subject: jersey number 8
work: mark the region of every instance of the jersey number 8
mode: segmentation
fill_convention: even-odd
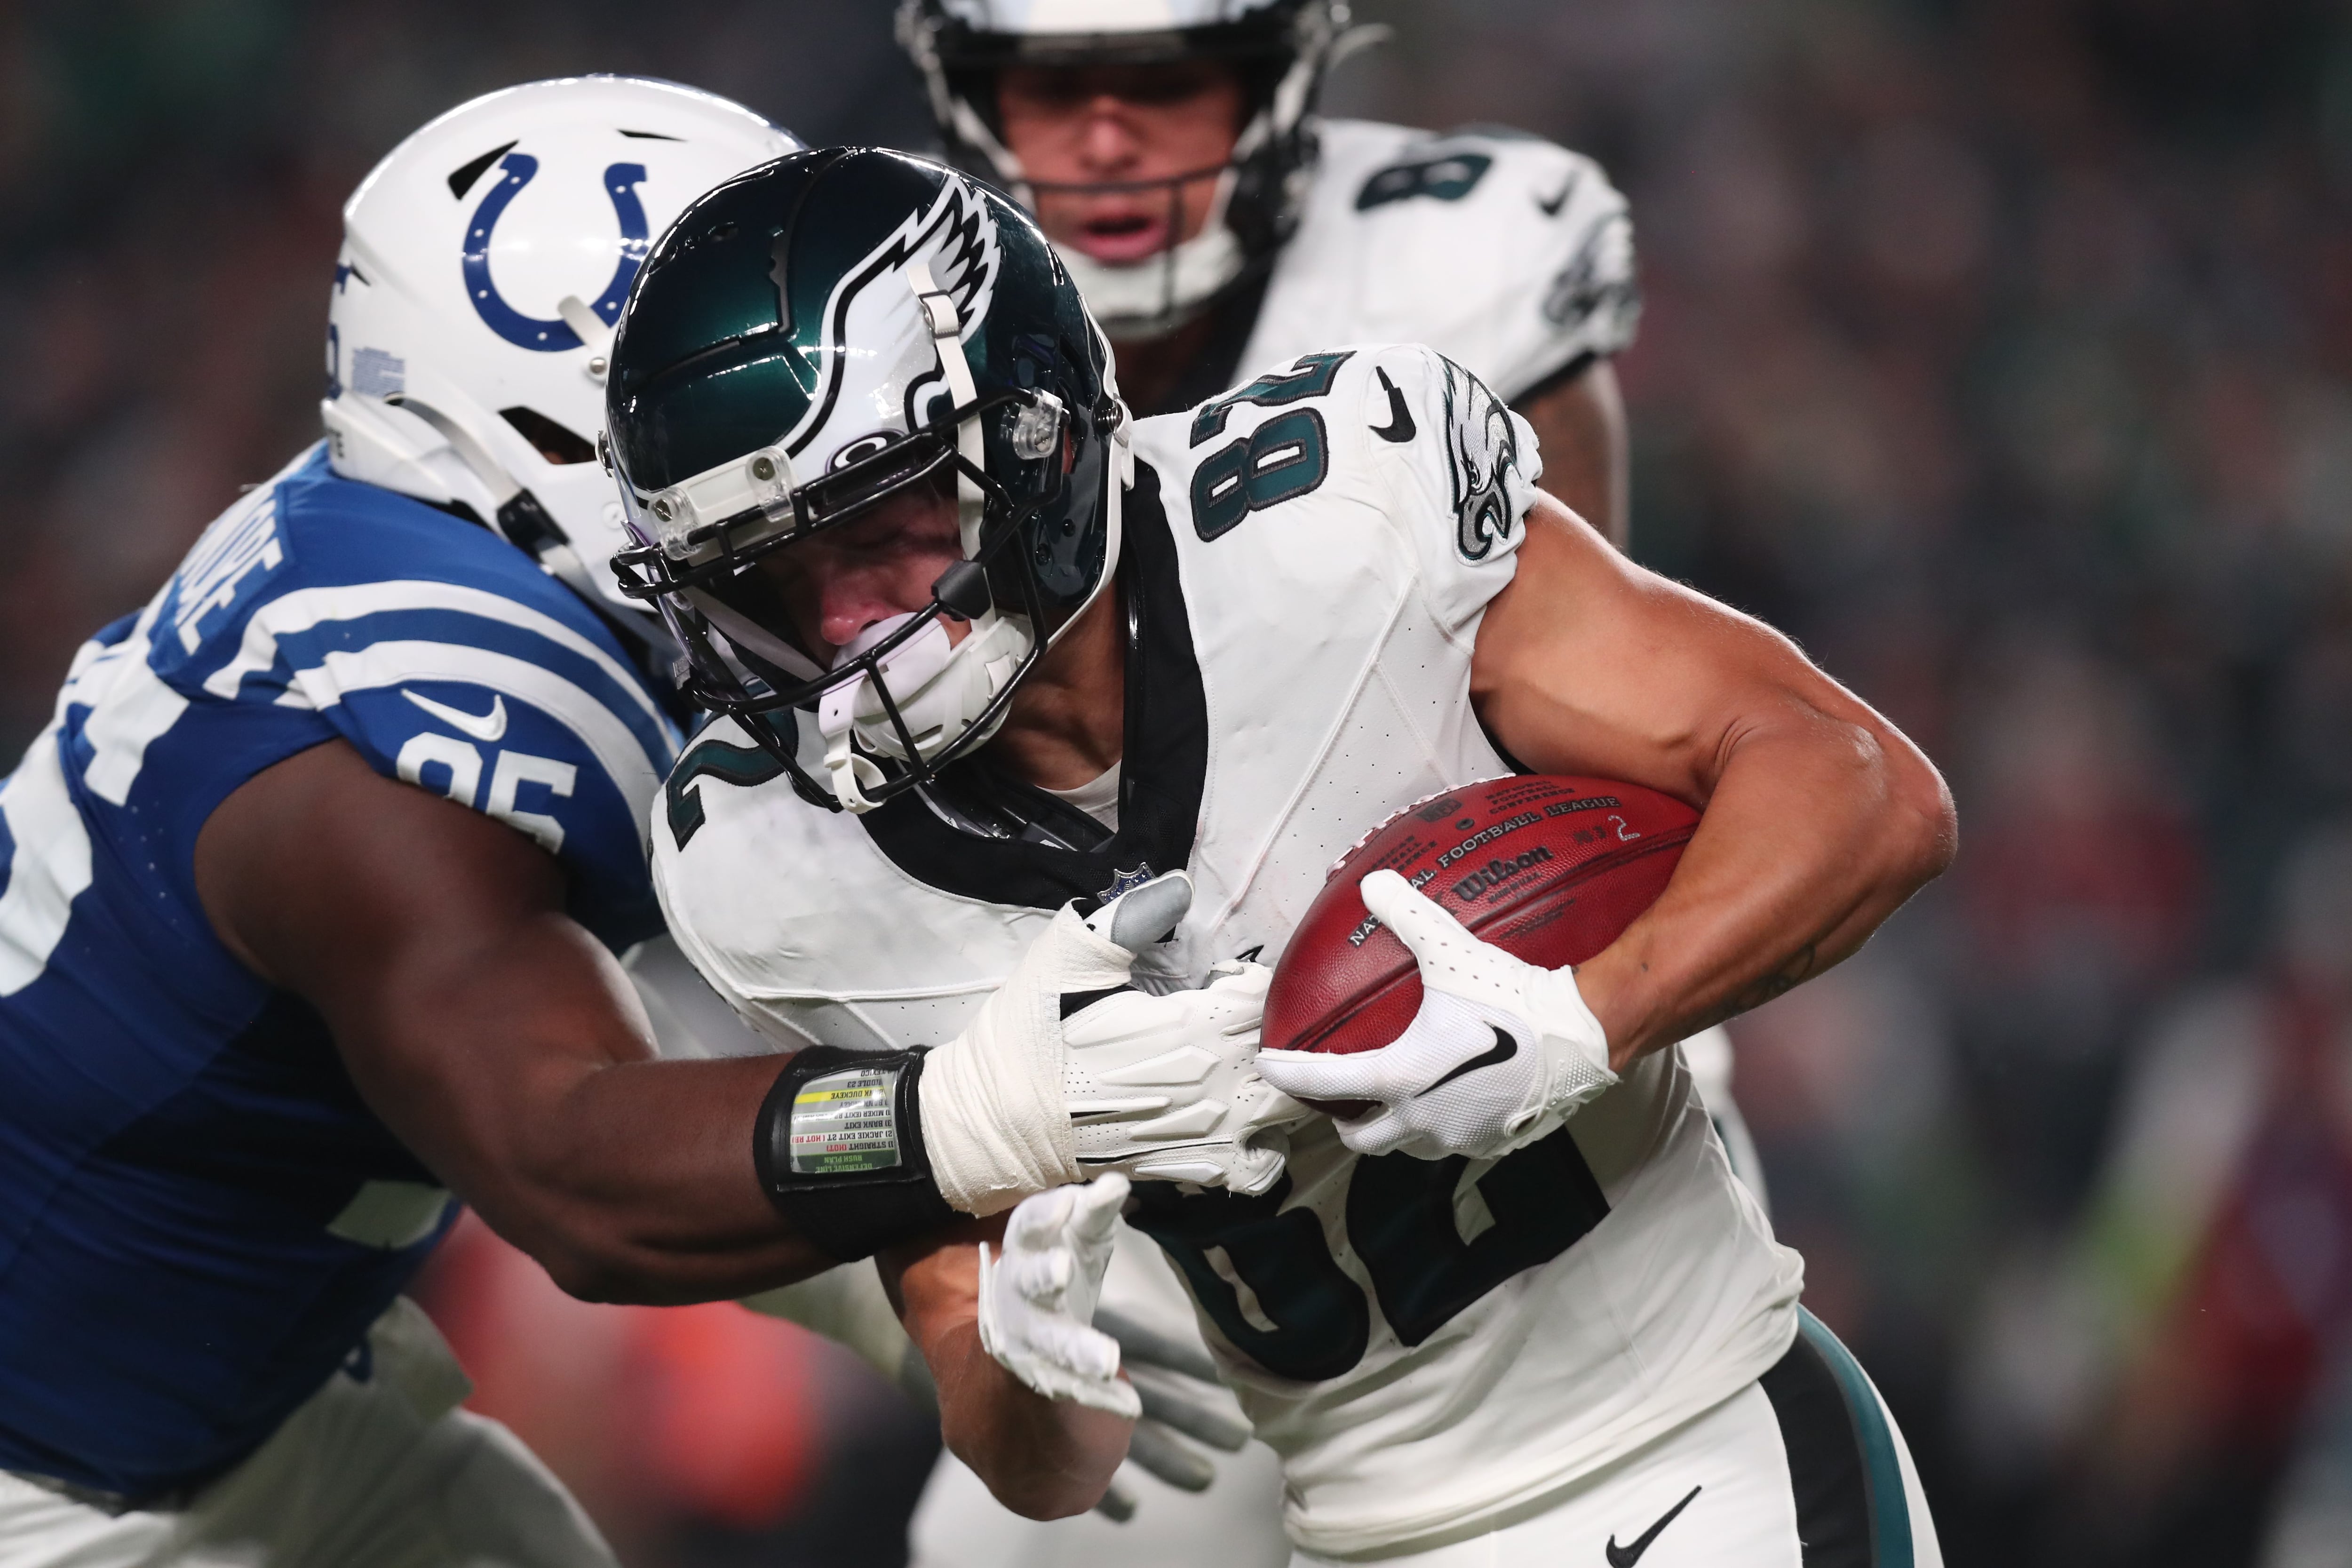
[[[1267,420],[1246,437],[1235,441],[1203,458],[1195,470],[1191,491],[1194,528],[1202,542],[1213,541],[1237,526],[1248,514],[1309,493],[1322,484],[1329,472],[1327,431],[1319,413],[1312,409],[1300,409]]]

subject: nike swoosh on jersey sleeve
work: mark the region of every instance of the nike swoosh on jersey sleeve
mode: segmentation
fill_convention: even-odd
[[[1465,629],[1514,574],[1513,563],[1542,467],[1533,431],[1478,379],[1450,359],[1423,345],[1392,345],[1377,350],[1360,374],[1360,422],[1370,437],[1359,449],[1404,483],[1389,512],[1392,525],[1409,540],[1430,607],[1451,631]]]
[[[354,692],[428,681],[466,682],[509,696],[542,710],[576,736],[626,800],[633,814],[643,816],[671,759],[666,750],[657,753],[603,701],[580,686],[545,668],[511,655],[462,644],[387,639],[359,649],[329,651],[317,664],[294,671],[293,686],[321,711]]]
[[[485,743],[494,743],[503,738],[508,729],[509,719],[503,695],[494,693],[491,709],[486,713],[471,713],[404,688],[400,693],[409,703],[448,724],[468,737]]]

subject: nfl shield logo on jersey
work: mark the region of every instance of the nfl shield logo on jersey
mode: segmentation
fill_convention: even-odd
[[[1147,860],[1132,870],[1120,870],[1115,868],[1112,879],[1108,885],[1096,896],[1100,903],[1108,904],[1128,892],[1153,879],[1157,874]]]

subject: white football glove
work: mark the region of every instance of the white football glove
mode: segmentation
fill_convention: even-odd
[[[1133,1419],[1142,1406],[1135,1387],[1119,1377],[1119,1344],[1091,1322],[1111,1253],[1116,1224],[1130,1186],[1125,1176],[1113,1173],[1087,1184],[1056,1188],[1023,1200],[1007,1223],[1001,1258],[983,1242],[980,1249],[979,1329],[983,1348],[1027,1387],[1050,1399],[1072,1402]]]
[[[1344,1144],[1365,1155],[1402,1150],[1423,1159],[1496,1157],[1542,1139],[1618,1079],[1611,1068],[1605,1033],[1580,996],[1572,972],[1533,965],[1471,935],[1457,921],[1391,869],[1368,873],[1360,884],[1366,907],[1414,952],[1425,994],[1421,1009],[1404,1033],[1386,1047],[1348,1055],[1264,1049],[1256,1059],[1266,1082],[1299,1099],[1375,1101],[1366,1114],[1336,1123]]]
[[[950,1205],[975,1215],[999,1213],[1031,1194],[1109,1172],[1262,1194],[1278,1179],[1286,1149],[1278,1129],[1309,1112],[1264,1083],[1254,1065],[1269,970],[1254,963],[1220,964],[1203,988],[1152,996],[1131,988],[1129,970],[1137,953],[1173,931],[1191,903],[1191,879],[1179,871],[1138,887],[1084,921],[1066,905],[962,1035],[928,1055],[920,1082],[921,1127],[935,1181]]]

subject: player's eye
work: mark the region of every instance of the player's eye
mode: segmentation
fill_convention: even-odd
[[[1166,107],[1185,104],[1213,92],[1226,79],[1226,68],[1207,61],[1188,61],[1159,65],[1133,67],[1119,74],[1115,85],[1107,85],[1107,89],[1131,104],[1150,107]]]
[[[1074,69],[1033,68],[1006,70],[1000,84],[1000,98],[1029,111],[1066,110],[1085,102],[1092,94],[1092,83],[1086,73]]]

